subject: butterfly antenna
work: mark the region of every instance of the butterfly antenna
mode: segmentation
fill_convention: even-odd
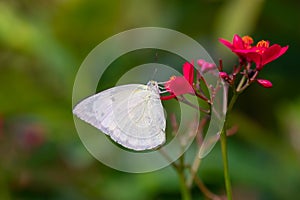
[[[156,67],[151,78],[151,80],[154,80],[154,76],[157,74],[158,69]],[[155,55],[154,63],[157,63],[158,61],[158,52],[156,52]]]
[[[156,67],[152,75],[151,80],[154,80],[154,78],[157,73],[158,69]]]

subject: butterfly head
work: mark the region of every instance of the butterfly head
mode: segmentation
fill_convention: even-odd
[[[160,93],[159,87],[157,82],[152,80],[150,80],[147,84],[148,88],[151,90],[155,91],[156,93]]]

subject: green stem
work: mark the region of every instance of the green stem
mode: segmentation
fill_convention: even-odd
[[[228,116],[232,109],[240,93],[234,92],[234,93],[231,99],[227,109],[226,118],[225,120],[227,120]]]
[[[179,176],[180,182],[180,187],[182,196],[182,200],[191,200],[191,195],[189,189],[187,185],[185,176],[184,172],[185,168],[184,163],[184,155],[180,157],[180,163],[178,167],[176,168]]]
[[[221,135],[221,147],[223,160],[224,172],[225,185],[226,189],[227,197],[228,200],[232,200],[232,193],[230,177],[229,170],[228,162],[227,149],[226,132],[226,128],[224,127],[222,132]]]
[[[234,94],[228,106],[227,112],[223,128],[221,134],[221,148],[223,160],[224,172],[225,185],[226,189],[227,197],[228,200],[232,200],[232,194],[231,183],[230,178],[228,161],[227,148],[227,137],[226,133],[227,127],[228,116],[232,109],[234,104],[236,101],[238,97],[239,93],[234,92]]]
[[[236,91],[239,92],[244,84],[245,80],[246,82],[246,77],[244,74],[240,82],[239,83],[237,88]]]
[[[190,192],[186,184],[185,179],[184,173],[179,172],[178,174],[179,176],[180,182],[180,186],[182,198],[182,200],[191,200]]]

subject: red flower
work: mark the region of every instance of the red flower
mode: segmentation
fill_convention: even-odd
[[[228,41],[223,39],[219,39],[219,41],[229,48],[241,58],[246,60],[249,62],[254,62],[256,65],[256,69],[259,71],[268,63],[276,59],[282,55],[287,51],[288,47],[289,46],[281,47],[280,45],[276,44],[269,46],[269,41],[265,41],[263,40],[259,42],[258,42],[256,46],[252,46],[253,42],[252,38],[248,36],[241,37],[236,34],[233,39],[232,44]]]
[[[268,63],[276,59],[282,55],[287,51],[288,47],[289,46],[281,47],[280,45],[276,44],[269,46],[269,41],[267,41],[261,40],[263,41],[258,42],[256,46],[246,50],[236,50],[236,52],[244,56],[249,60],[253,61],[256,65],[256,69],[259,71]]]
[[[176,97],[177,96],[189,93],[192,94],[194,94],[194,90],[192,86],[193,85],[194,77],[194,67],[192,63],[186,62],[183,66],[183,75],[185,76],[174,76],[170,78],[170,80],[165,83],[165,86],[166,90],[172,95],[166,96],[161,96],[161,99],[164,100],[168,100]]]
[[[243,58],[245,57],[236,50],[243,50],[251,48],[251,44],[253,43],[253,39],[252,38],[248,36],[240,37],[239,35],[235,34],[233,38],[232,43],[227,40],[220,38],[219,41],[230,49],[240,57]]]
[[[270,81],[263,79],[257,79],[257,82],[261,85],[266,88],[271,88],[272,87],[272,83]]]

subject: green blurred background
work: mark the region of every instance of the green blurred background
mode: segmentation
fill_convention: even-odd
[[[0,0],[0,192],[0,199],[108,199],[113,200],[142,199],[180,199],[178,178],[171,166],[148,174],[129,174],[113,170],[100,163],[89,154],[82,144],[74,127],[71,101],[73,81],[80,64],[90,51],[103,40],[122,31],[133,28],[147,26],[165,27],[179,31],[195,39],[205,47],[217,62],[220,57],[224,59],[225,66],[232,66],[236,61],[234,55],[216,40],[221,37],[231,40],[234,33],[251,35],[256,41],[264,39],[290,47],[285,55],[265,67],[259,77],[273,81],[273,89],[266,89],[254,84],[239,100],[231,118],[232,123],[239,125],[238,133],[229,138],[229,158],[235,199],[295,199],[300,196],[300,110],[299,79],[300,69],[298,64],[300,41],[300,2],[296,0],[227,0],[167,1],[149,0],[136,0],[118,1],[96,0]],[[211,190],[219,194],[224,194],[221,154],[218,143],[213,151],[203,160],[199,175]],[[160,62],[160,57],[153,54],[145,54],[134,61],[133,55],[124,65],[132,66],[136,63]],[[205,199],[195,186],[192,191],[194,199]],[[183,63],[178,63],[175,67],[180,68]]]

